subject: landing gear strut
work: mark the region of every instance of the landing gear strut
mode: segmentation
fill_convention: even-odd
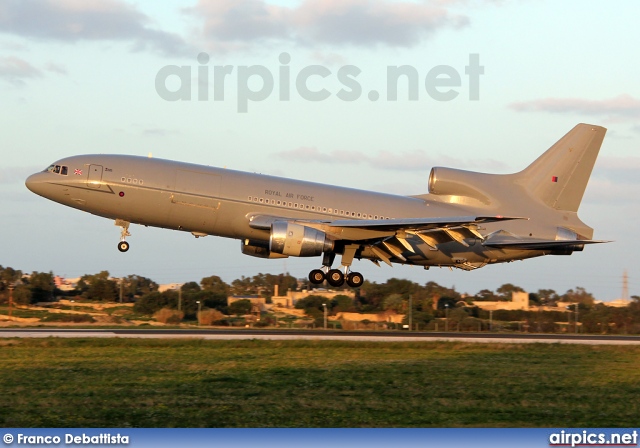
[[[123,253],[128,251],[130,246],[128,242],[126,242],[126,237],[131,235],[128,230],[130,223],[126,221],[119,219],[115,219],[115,225],[122,228],[120,240],[118,244],[118,250]]]
[[[349,286],[355,288],[361,287],[365,279],[359,272],[350,272],[350,267],[358,247],[357,245],[349,245],[345,247],[341,262],[344,273],[337,269],[330,269],[335,257],[335,253],[325,253],[323,256],[323,268],[312,270],[309,274],[309,279],[312,284],[321,284],[325,279],[332,287],[341,287],[346,281]]]

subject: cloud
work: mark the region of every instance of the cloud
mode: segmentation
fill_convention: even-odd
[[[640,178],[637,174],[640,170],[640,157],[628,156],[624,157],[600,157],[597,161],[593,173],[593,177],[603,179],[607,179],[618,184],[635,184],[640,185]]]
[[[524,102],[517,102],[509,104],[509,108],[521,112],[525,112],[538,111],[556,113],[570,113],[597,116],[607,116],[610,121],[618,121],[637,120],[640,116],[640,101],[628,94],[622,94],[614,98],[602,100],[590,100],[575,98],[548,98]]]
[[[147,26],[150,21],[148,17],[133,7],[119,0],[4,0],[0,5],[0,32],[17,35],[22,37],[71,42],[86,41],[113,40],[133,41],[135,51],[149,48],[164,54],[181,54],[187,50],[187,45],[181,37],[175,34],[152,29]]]
[[[425,152],[417,150],[400,152],[394,151],[380,151],[374,154],[366,154],[360,151],[346,150],[337,150],[326,153],[322,152],[315,147],[300,147],[292,150],[277,152],[275,156],[292,161],[311,163],[334,163],[338,160],[341,164],[358,165],[366,165],[378,169],[398,171],[417,171],[426,172],[435,166],[449,166],[462,169],[484,170],[491,172],[504,171],[507,165],[490,159],[479,160],[457,159],[441,155],[435,158],[428,156]]]
[[[42,76],[42,72],[28,63],[28,62],[16,57],[0,57],[0,77],[6,80],[16,86],[23,86],[26,79],[30,79],[40,77]]]
[[[67,75],[68,73],[65,67],[61,65],[57,64],[53,62],[48,62],[45,66],[45,70],[58,74],[63,75]]]
[[[161,128],[147,128],[142,131],[142,135],[149,137],[164,137],[172,135],[179,134],[179,131],[163,129]]]
[[[265,0],[199,0],[196,6],[184,10],[188,13],[204,19],[201,36],[216,49],[245,48],[255,42],[281,41],[304,45],[317,44],[367,46],[386,45],[400,47],[415,46],[441,29],[467,26],[469,21],[467,16],[455,14],[448,10],[445,3],[435,1],[418,3],[408,1],[372,0],[305,0],[292,8],[270,4]]]
[[[15,166],[13,167],[4,167],[0,168],[0,185],[23,184],[27,177],[32,174],[36,172],[41,171],[45,167],[27,166]]]

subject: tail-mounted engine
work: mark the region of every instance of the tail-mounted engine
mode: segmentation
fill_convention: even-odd
[[[430,171],[428,188],[430,194],[448,196],[456,196],[472,198],[477,200],[486,205],[490,204],[493,193],[486,190],[489,183],[489,177],[491,177],[491,181],[495,182],[500,176],[441,167],[435,167]]]
[[[324,232],[298,224],[282,221],[278,221],[271,224],[271,232],[269,244],[269,252],[290,256],[307,257],[318,256],[325,252],[333,250],[334,246],[334,242],[326,237]]]

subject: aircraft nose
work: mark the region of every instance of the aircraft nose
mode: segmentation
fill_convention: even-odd
[[[31,175],[26,179],[25,184],[28,189],[34,193],[41,195],[42,183],[41,177],[41,173],[36,173]]]

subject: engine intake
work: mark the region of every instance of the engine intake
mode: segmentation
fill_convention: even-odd
[[[241,251],[243,254],[259,258],[273,259],[282,258],[288,258],[288,256],[276,253],[272,253],[268,248],[266,242],[261,242],[251,241],[247,239],[241,242]]]
[[[434,167],[431,171],[429,177],[428,189],[430,194],[458,196],[473,198],[485,204],[489,204],[492,194],[482,188],[487,182],[487,177],[492,176],[492,180],[498,178],[498,176],[455,169],[440,167]]]
[[[282,221],[278,221],[271,224],[271,232],[269,244],[269,252],[290,256],[305,257],[318,256],[325,252],[331,251],[334,247],[333,241],[327,238],[325,232],[298,224]]]

